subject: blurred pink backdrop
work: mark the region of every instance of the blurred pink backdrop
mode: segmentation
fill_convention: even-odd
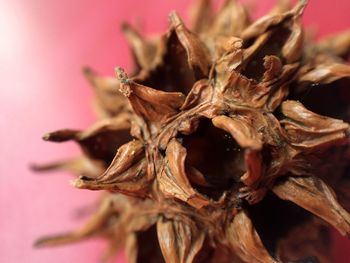
[[[131,0],[127,1],[113,0],[96,1],[90,0],[64,0],[58,1],[36,0],[0,0],[0,146],[0,262],[54,263],[59,262],[97,262],[104,246],[103,241],[93,240],[75,245],[46,249],[33,249],[32,245],[36,238],[46,234],[63,232],[78,227],[85,219],[78,219],[74,211],[95,202],[98,193],[75,189],[69,185],[70,175],[61,173],[43,175],[34,174],[28,170],[28,165],[33,162],[42,162],[77,155],[80,150],[73,144],[51,144],[40,141],[43,133],[61,128],[85,128],[95,120],[90,107],[92,93],[81,73],[81,66],[89,65],[101,73],[112,75],[114,67],[118,65],[131,69],[130,53],[125,40],[118,29],[121,22],[127,20],[132,23],[141,25],[145,32],[154,33],[164,30],[167,25],[167,15],[173,8],[186,18],[186,8],[191,1],[181,0]],[[306,24],[318,29],[319,36],[350,28],[349,12],[350,8],[350,0],[329,1],[323,0],[311,0],[304,17]],[[337,246],[334,252],[338,263],[350,262],[350,242],[334,232]],[[274,1],[256,1],[256,16],[262,15]],[[121,254],[116,262],[124,262]]]

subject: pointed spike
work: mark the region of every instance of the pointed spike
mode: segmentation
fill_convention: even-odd
[[[136,61],[142,69],[147,69],[151,67],[153,63],[156,51],[156,46],[155,46],[143,39],[143,38],[138,31],[125,21],[122,25],[122,31],[125,35],[132,49],[137,61]]]
[[[209,31],[212,34],[220,36],[232,37],[232,36],[236,37],[240,35],[243,30],[250,24],[250,18],[245,6],[244,6],[236,0],[226,0],[219,11],[214,18]]]
[[[185,100],[185,96],[179,92],[166,92],[158,90],[153,89],[149,87],[141,85],[136,83],[132,80],[130,80],[125,72],[122,68],[117,68],[116,71],[117,77],[121,80],[120,90],[129,100],[135,112],[139,115],[151,121],[158,122],[164,122],[169,118],[177,114],[180,108],[183,104]]]
[[[76,242],[94,235],[98,235],[103,232],[104,227],[107,225],[106,222],[108,220],[111,213],[111,203],[112,199],[106,197],[101,204],[98,210],[79,230],[65,234],[58,235],[41,238],[35,242],[34,247],[41,247],[54,246],[72,243]]]
[[[193,32],[198,33],[204,32],[209,26],[213,16],[212,11],[212,0],[197,0],[195,4],[192,8],[190,16],[191,18],[191,27],[193,31]]]
[[[350,78],[350,66],[346,64],[344,64],[336,63],[330,64],[326,63],[328,64],[320,64],[315,67],[315,68],[304,74],[299,77],[298,82],[309,82],[321,84],[329,84],[335,81],[345,78]]]
[[[192,263],[196,255],[200,250],[202,248],[205,237],[204,232],[199,230],[194,222],[190,221],[189,219],[185,221],[181,221],[169,220],[164,218],[160,218],[157,223],[157,234],[160,247],[164,258],[166,262],[181,263]],[[190,226],[187,222],[191,222]]]
[[[233,220],[226,231],[227,237],[232,247],[237,253],[237,254],[244,262],[271,263],[278,263],[278,261],[271,256],[264,246],[251,220],[245,211],[241,211],[235,215]]]
[[[212,63],[211,64],[211,59],[210,52],[201,40],[193,33],[187,29],[182,20],[174,10],[169,16],[170,20],[172,26],[175,31],[179,41],[183,47],[186,51],[189,66],[193,69],[195,76],[197,80],[208,76],[210,67]]]
[[[290,176],[273,187],[272,190],[279,198],[293,202],[321,218],[336,228],[341,234],[349,236],[350,234],[350,216],[340,205],[337,201],[334,193],[322,180],[315,177],[292,177]]]
[[[349,125],[341,120],[331,118],[316,114],[306,109],[300,102],[294,101],[284,101],[281,106],[281,111],[286,118],[281,120],[280,122],[287,133],[289,139],[292,144],[299,147],[314,149],[316,150],[320,147],[326,147],[332,143],[338,142],[341,143],[346,141],[349,135],[348,134]]]
[[[272,14],[276,14],[288,12],[291,9],[292,5],[291,0],[278,0],[276,5],[271,9],[269,13]]]
[[[279,14],[274,13],[265,16],[259,19],[250,25],[242,32],[241,37],[242,39],[246,40],[251,39],[260,35],[261,35],[266,32],[271,28],[279,25],[290,19],[296,18],[302,15],[307,4],[307,0],[299,0],[292,10],[289,11],[284,13],[277,13]]]
[[[333,35],[331,35],[322,39],[321,40],[317,45],[318,48],[325,50],[332,53],[337,56],[344,57],[342,58],[346,59],[350,52],[350,30]]]
[[[53,236],[44,237],[37,240],[33,245],[35,248],[39,248],[53,246],[57,246],[61,245],[68,244],[80,241],[80,237],[76,235],[74,234],[76,233],[66,233],[68,234],[64,234]]]
[[[46,141],[57,142],[64,142],[70,140],[74,140],[79,136],[80,132],[80,131],[68,129],[63,129],[65,130],[60,130],[43,135],[42,139]]]
[[[95,177],[99,175],[103,172],[104,168],[104,164],[102,162],[91,160],[85,157],[81,157],[73,159],[60,161],[43,164],[38,165],[33,163],[30,167],[33,171],[37,172],[58,171],[67,171],[74,174],[79,175],[85,175]]]

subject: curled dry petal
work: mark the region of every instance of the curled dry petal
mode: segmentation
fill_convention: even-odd
[[[279,198],[293,202],[318,216],[330,224],[337,228],[340,233],[344,235],[350,235],[350,216],[339,204],[336,199],[334,192],[321,180],[315,177],[290,177],[280,182],[271,189]]]
[[[178,92],[166,92],[153,89],[136,83],[128,78],[124,71],[120,68],[117,68],[116,73],[118,77],[121,81],[120,89],[123,94],[128,98],[133,108],[136,113],[150,121],[159,122],[164,122],[169,118],[177,114],[185,99],[185,97],[182,93]]]
[[[192,263],[196,255],[202,247],[205,237],[203,230],[198,228],[195,223],[190,221],[191,223],[190,225],[188,224],[189,220],[183,221],[167,219],[162,217],[157,221],[157,231],[159,244],[166,263]]]
[[[347,136],[347,131],[349,128],[348,124],[340,120],[330,118],[316,114],[306,109],[300,102],[294,101],[286,101],[282,103],[281,111],[286,118],[281,121],[281,123],[286,131],[292,144],[296,146],[310,148],[322,146],[334,142],[345,140]]]
[[[280,59],[276,56],[271,56],[273,55],[269,56],[265,56],[264,59],[264,65],[265,71],[263,75],[262,82],[269,82],[274,80],[281,74],[282,68],[282,63]]]
[[[175,197],[190,204],[191,205],[197,208],[201,208],[209,203],[209,201],[193,189],[187,177],[185,169],[185,161],[187,153],[185,148],[175,139],[172,139],[168,145],[166,151],[166,161],[165,166],[158,179],[160,190],[168,196]]]
[[[96,178],[81,177],[73,183],[76,187],[94,190],[99,190],[101,189],[119,192],[131,195],[141,196],[145,196],[147,192],[147,188],[149,187],[149,181],[147,178],[147,163],[144,157],[143,145],[139,140],[134,140],[120,147],[116,155],[108,169],[100,176]]]
[[[211,63],[211,58],[209,52],[206,47],[198,37],[186,28],[183,22],[179,16],[174,12],[170,13],[170,20],[172,25],[181,44],[186,51],[187,55],[188,63],[194,72],[196,79],[200,79],[209,75],[209,70]]]
[[[232,222],[229,226],[226,232],[227,237],[230,244],[234,250],[243,261],[249,263],[277,263],[278,261],[273,258],[268,252],[264,246],[251,220],[245,211],[242,211],[236,214]]]
[[[232,136],[242,148],[249,148],[253,150],[260,150],[262,146],[261,135],[257,133],[252,126],[243,119],[239,119],[231,118],[223,115],[221,116],[215,117],[212,121],[215,127],[222,129],[226,131],[232,135]]]

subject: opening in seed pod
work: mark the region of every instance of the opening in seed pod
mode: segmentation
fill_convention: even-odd
[[[196,80],[193,71],[190,67],[188,63],[188,59],[186,51],[179,41],[178,38],[174,32],[172,32],[169,38],[167,45],[167,51],[163,59],[163,63],[150,74],[150,76],[143,81],[137,81],[141,84],[160,90],[170,92],[181,92],[185,94],[188,94]]]
[[[310,221],[313,216],[307,211],[291,202],[282,200],[272,193],[268,192],[262,201],[258,203],[248,207],[249,215],[264,245],[271,255],[275,256],[278,245],[278,241],[286,237],[293,229]]]
[[[159,244],[157,234],[157,230],[155,225],[154,225],[145,231],[143,231],[137,232],[137,258],[136,262],[139,263],[147,262],[152,263],[165,263]]]
[[[245,173],[246,169],[244,159],[244,151],[231,136],[231,135],[224,131],[213,126],[211,120],[207,119],[201,119],[197,129],[194,133],[182,137],[182,145],[187,149],[186,166],[187,174],[193,187],[203,194],[215,199],[220,198],[224,191],[232,188],[236,184],[237,188],[240,184],[240,177]],[[198,178],[201,176],[196,176],[198,170],[203,178]]]
[[[271,55],[279,57],[283,63],[283,57],[281,53],[282,48],[289,36],[291,32],[286,28],[281,28],[274,31],[271,36],[258,50],[246,65],[242,72],[242,74],[248,78],[253,79],[257,81],[261,80],[265,71],[264,60],[265,56],[271,56]],[[255,43],[251,41],[247,41],[253,44]]]
[[[314,83],[310,83],[302,87],[296,87],[295,89],[291,89],[292,91],[290,98],[294,100],[298,100],[309,110],[318,114],[338,119],[341,119],[347,122],[350,122],[350,78],[338,80],[333,83],[325,85]]]
[[[89,138],[83,140],[82,143],[84,149],[87,148],[86,152],[91,158],[95,159],[102,160],[108,165],[111,163],[119,147],[127,142],[132,140],[129,130],[111,131],[107,130],[96,135]]]

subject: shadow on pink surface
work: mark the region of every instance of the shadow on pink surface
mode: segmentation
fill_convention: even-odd
[[[27,169],[31,162],[42,162],[74,156],[80,152],[74,144],[50,145],[40,140],[42,134],[62,127],[83,128],[88,127],[93,121],[94,117],[90,105],[92,93],[88,84],[81,75],[81,67],[87,64],[101,73],[112,75],[116,65],[131,69],[131,56],[124,39],[119,30],[120,24],[124,21],[142,25],[146,33],[162,32],[167,25],[167,14],[174,8],[185,18],[187,4],[185,0],[145,0],[141,6],[139,1],[102,1],[82,0],[70,1],[66,0],[58,1],[33,0],[29,1],[5,0],[0,10],[0,31],[2,38],[0,42],[0,72],[1,82],[0,97],[2,101],[0,105],[0,215],[0,262],[87,262],[97,262],[105,245],[101,240],[93,240],[74,245],[47,249],[33,249],[32,244],[38,237],[47,234],[64,232],[76,228],[82,224],[85,218],[76,219],[73,212],[86,205],[95,203],[100,193],[74,189],[69,184],[70,176],[64,173],[46,174],[34,174]],[[305,13],[305,24],[318,28],[320,36],[349,28],[348,11],[350,7],[350,2],[346,0],[338,0],[336,5],[331,1],[311,1]],[[350,257],[350,241],[334,233],[337,246],[334,252],[338,263],[348,262]],[[261,15],[275,1],[265,1],[257,5],[257,15]],[[121,254],[115,262],[124,262],[124,258]]]

